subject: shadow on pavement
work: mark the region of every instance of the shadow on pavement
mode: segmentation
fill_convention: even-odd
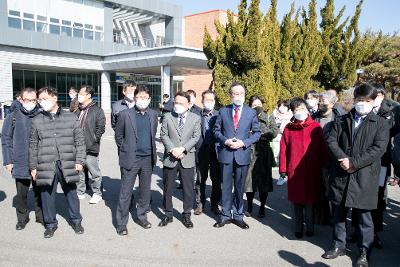
[[[300,256],[291,252],[285,250],[282,250],[278,251],[278,253],[281,258],[285,260],[289,263],[294,266],[308,266],[323,267],[327,267],[330,266],[326,264],[321,262],[309,263],[303,258]]]
[[[6,193],[5,192],[0,190],[0,202],[4,201],[7,197]]]

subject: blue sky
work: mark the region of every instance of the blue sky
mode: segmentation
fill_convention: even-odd
[[[375,31],[381,30],[385,33],[392,33],[396,31],[400,31],[400,0],[364,0],[363,9],[359,24],[361,30],[364,31],[368,29]],[[240,1],[238,0],[165,0],[165,1],[182,6],[184,15],[188,15],[215,9],[230,9],[235,12],[237,11],[237,6]],[[346,4],[346,10],[345,15],[353,14],[358,1],[354,0],[335,0],[335,7],[338,12],[342,6]],[[281,17],[290,10],[291,0],[278,0],[278,14],[280,19]],[[268,8],[270,1],[268,0],[261,0],[261,9],[265,12]],[[296,7],[308,5],[309,0],[295,0]],[[318,11],[325,4],[325,0],[317,0],[318,6]],[[251,0],[247,1],[250,3]]]

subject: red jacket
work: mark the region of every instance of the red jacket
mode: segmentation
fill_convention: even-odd
[[[303,124],[296,120],[289,123],[284,130],[280,145],[280,164],[279,172],[288,174],[288,200],[295,204],[312,204],[319,200],[320,192],[320,185],[322,170],[328,160],[326,143],[323,136],[323,132],[318,122],[312,120],[309,115]]]

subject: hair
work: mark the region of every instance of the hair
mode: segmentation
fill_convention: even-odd
[[[290,105],[290,109],[293,113],[295,109],[303,104],[304,105],[307,107],[307,104],[303,98],[299,97],[297,97],[293,98],[290,102],[289,107]]]
[[[194,96],[195,98],[197,96],[195,91],[191,89],[190,89],[186,91],[187,93]]]
[[[71,86],[69,90],[70,92],[71,90],[74,91],[76,93],[78,93],[78,90],[75,88],[77,87]]]
[[[229,90],[229,94],[232,94],[232,89],[237,86],[240,86],[244,88],[244,89],[246,93],[246,87],[242,84],[236,81],[235,81],[230,85]]]
[[[54,97],[55,95],[57,98],[58,94],[57,89],[53,87],[49,86],[45,86],[47,87],[43,87],[38,90],[37,95],[38,96],[43,93],[47,93],[49,95]]]
[[[169,98],[170,97],[169,94],[163,94],[163,98]]]
[[[371,84],[374,88],[375,86],[376,91],[377,89],[377,94],[379,94],[379,93],[383,95],[384,96],[386,96],[386,90],[382,84],[377,82],[371,83]]]
[[[128,80],[124,82],[123,87],[123,92],[125,92],[128,86],[129,87],[135,87],[137,86],[136,82],[131,80]]]
[[[204,96],[207,94],[211,94],[215,97],[213,98],[216,98],[216,95],[214,91],[210,90],[207,90],[203,92],[202,95],[202,99],[204,99]]]
[[[330,103],[334,104],[336,103],[338,99],[336,95],[332,92],[330,91],[326,91],[320,94],[320,98],[324,98],[328,99]]]
[[[93,87],[89,85],[82,85],[81,88],[82,89],[84,88],[86,93],[91,95],[91,97],[94,97],[95,91]]]
[[[362,97],[375,100],[377,96],[377,90],[372,84],[368,83],[362,83],[361,85],[357,86],[354,90],[354,98]]]
[[[190,101],[190,96],[188,92],[180,91],[179,91],[174,95],[174,99],[175,98],[178,96],[186,98],[188,101],[189,103]]]
[[[263,103],[263,101],[258,95],[254,95],[250,97],[249,102],[249,106],[251,107],[254,101],[258,100],[262,102],[260,103]]]
[[[309,91],[305,93],[304,98],[305,99],[307,99],[310,95],[315,98],[318,98],[319,97],[319,93],[315,90],[309,90]]]
[[[136,90],[135,88],[134,94],[135,96],[140,93],[143,92],[149,95],[149,97],[151,97],[151,93],[149,89],[144,85],[137,85]]]
[[[31,87],[28,87],[21,89],[19,93],[19,96],[22,97],[23,97],[23,94],[26,93],[37,93],[36,89],[35,89]]]
[[[284,99],[286,100],[278,100],[277,103],[277,107],[280,107],[282,105],[287,106],[285,107],[290,108],[290,100]]]

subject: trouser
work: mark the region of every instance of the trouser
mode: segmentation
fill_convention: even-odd
[[[180,162],[180,160],[174,168],[169,168],[164,166],[163,171],[163,181],[164,185],[163,196],[163,201],[164,211],[166,216],[172,218],[173,216],[173,212],[172,195],[175,188],[175,183],[178,172],[180,173],[181,180],[183,189],[183,213],[182,213],[184,217],[190,217],[193,205],[194,199],[194,168],[184,168]]]
[[[215,149],[214,144],[210,145],[204,145],[200,148],[199,157],[199,163],[197,167],[196,192],[196,206],[203,209],[206,201],[206,182],[209,176],[209,174],[212,182],[211,203],[211,208],[217,210],[221,196],[221,179],[220,166],[217,158]]]
[[[248,207],[247,208],[248,212],[252,212],[253,205],[253,201],[255,194],[255,192],[246,192],[246,198],[248,203]],[[260,204],[260,210],[263,209],[264,209],[267,199],[268,195],[268,192],[259,192]]]
[[[222,182],[222,193],[221,197],[222,201],[222,211],[220,217],[220,221],[224,222],[233,218],[234,220],[241,221],[243,220],[244,212],[244,203],[243,199],[245,180],[249,165],[239,165],[235,161],[229,164],[221,164]],[[234,191],[232,196],[232,186]]]
[[[90,155],[87,155],[86,162],[86,166],[85,166],[90,174],[89,179],[89,184],[94,194],[96,194],[100,196],[102,196],[101,185],[102,180],[102,176],[101,171],[99,165],[99,161],[98,157]],[[80,196],[81,195],[85,194],[86,190],[85,177],[85,173],[82,169],[79,173],[79,175],[80,179],[77,185],[77,192]]]
[[[132,190],[135,184],[136,178],[139,175],[139,197],[137,203],[137,216],[139,220],[143,222],[147,220],[147,216],[146,212],[149,208],[151,196],[151,181],[153,168],[152,163],[152,156],[148,156],[144,157],[137,157],[132,169],[128,170],[121,167],[121,184],[117,209],[116,214],[116,222],[119,227],[127,225],[129,218],[129,211],[131,203],[132,195]]]
[[[367,249],[369,251],[373,242],[374,238],[374,227],[372,218],[370,210],[362,210],[353,208],[352,212],[357,219],[358,220],[356,233],[360,236],[358,236],[358,245],[360,249],[363,248]],[[343,205],[333,205],[333,213],[334,229],[333,234],[334,246],[338,248],[345,249],[346,247],[346,222],[347,214],[349,209]]]
[[[53,228],[57,227],[58,223],[56,216],[56,202],[57,184],[60,183],[68,204],[68,210],[70,221],[74,224],[81,223],[82,219],[80,212],[80,205],[76,190],[76,183],[67,183],[64,178],[61,167],[61,161],[55,161],[55,173],[53,181],[51,185],[41,187],[41,192],[43,215],[46,228]]]
[[[306,231],[313,232],[314,232],[314,209],[312,204],[293,204],[294,224],[295,233],[296,232],[303,232],[303,224],[305,221],[306,225]]]
[[[30,179],[15,179],[16,185],[16,189],[17,193],[15,197],[15,205],[16,209],[17,219],[19,223],[25,223],[29,218],[28,201],[27,199],[31,181]],[[36,182],[32,180],[32,186],[34,194],[34,202],[36,221],[43,222],[43,217],[41,200],[40,193],[40,187],[36,186]]]

